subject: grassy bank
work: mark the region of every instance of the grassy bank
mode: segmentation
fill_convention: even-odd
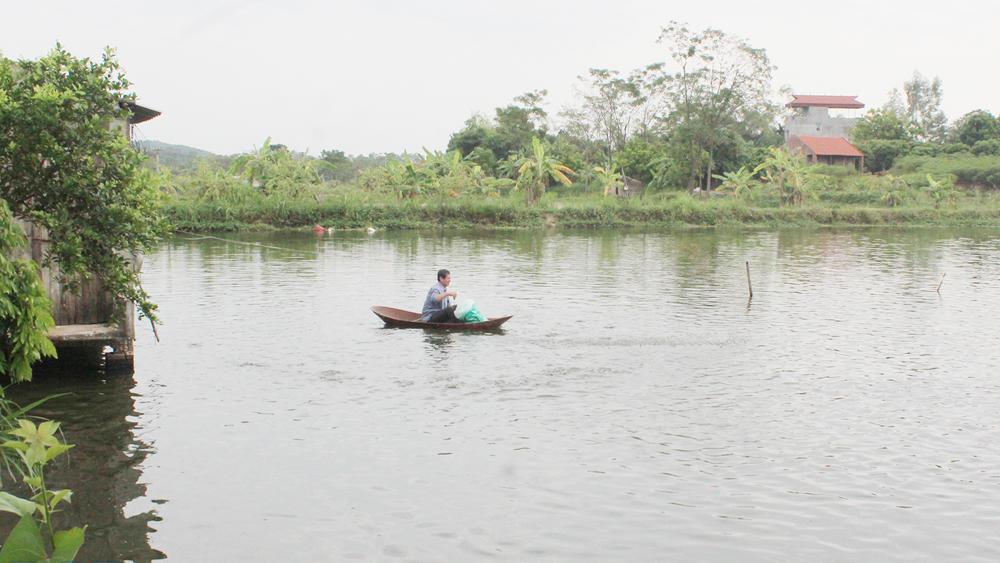
[[[749,201],[728,197],[699,197],[686,194],[671,193],[640,199],[622,200],[611,197],[546,195],[537,205],[529,206],[518,198],[505,197],[453,198],[431,198],[399,201],[391,198],[347,196],[330,198],[325,201],[264,199],[239,204],[183,200],[170,201],[164,208],[175,229],[191,231],[224,231],[309,228],[316,224],[339,229],[377,228],[390,230],[439,228],[505,228],[651,226],[722,226],[745,225],[772,226],[867,225],[955,225],[1000,226],[1000,199],[993,194],[964,194],[953,201],[938,205],[922,202],[891,206],[857,201],[867,199],[856,194],[844,198],[846,202],[814,197],[801,205],[783,206],[771,201]]]

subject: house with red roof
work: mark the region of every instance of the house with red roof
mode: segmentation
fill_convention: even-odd
[[[863,171],[864,161],[864,154],[846,139],[842,137],[795,136],[790,138],[786,144],[790,151],[799,153],[804,155],[809,163],[816,164],[816,163],[851,166]]]
[[[847,140],[858,120],[859,116],[830,116],[830,109],[845,110],[849,113],[866,107],[854,96],[808,95],[793,95],[793,100],[786,105],[793,111],[786,119],[784,128],[786,144],[790,150],[803,153],[809,162],[855,166],[859,171],[863,169],[863,153]]]

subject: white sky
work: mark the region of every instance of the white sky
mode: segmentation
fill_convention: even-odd
[[[60,40],[75,55],[97,57],[106,44],[114,47],[142,103],[163,112],[163,116],[139,126],[139,137],[189,145],[225,154],[249,150],[268,136],[297,150],[340,149],[350,153],[418,151],[422,146],[442,150],[450,137],[474,111],[488,114],[524,91],[549,89],[550,115],[573,99],[575,79],[592,67],[626,70],[667,59],[665,48],[655,43],[660,27],[675,19],[696,30],[712,27],[747,38],[753,46],[766,49],[777,69],[775,86],[788,85],[798,94],[855,94],[870,107],[878,106],[916,70],[944,80],[944,110],[951,121],[978,107],[1000,113],[1000,4],[990,0],[839,1],[830,3],[804,0],[671,2],[664,0],[490,1],[316,1],[294,0],[246,1],[169,1],[7,2],[0,14],[0,53],[11,58],[38,58]]]

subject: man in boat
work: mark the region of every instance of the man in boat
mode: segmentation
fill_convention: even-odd
[[[421,321],[440,323],[456,323],[461,322],[454,314],[456,305],[452,304],[452,299],[457,298],[457,292],[448,290],[451,280],[450,272],[446,269],[440,269],[437,274],[437,282],[428,292],[422,311]]]

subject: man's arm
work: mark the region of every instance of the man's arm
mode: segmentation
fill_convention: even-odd
[[[446,291],[444,292],[438,293],[434,296],[434,300],[438,302],[442,301],[448,297],[453,297],[457,298],[458,293],[454,291]]]

